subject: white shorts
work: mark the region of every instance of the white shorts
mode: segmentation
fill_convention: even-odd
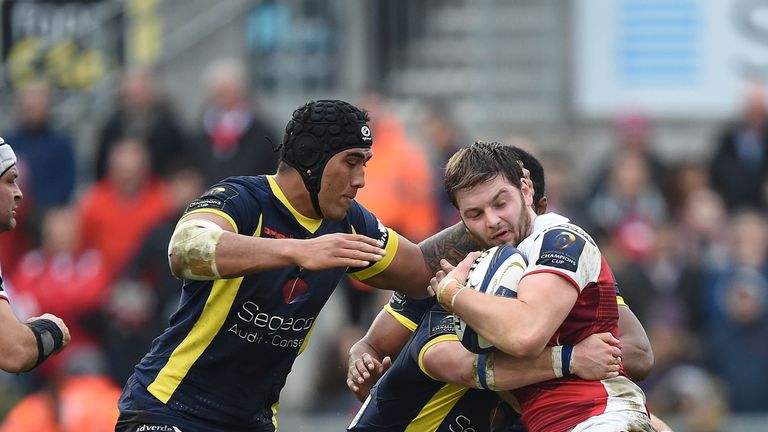
[[[644,413],[636,411],[614,411],[605,413],[589,418],[572,429],[568,432],[657,432],[657,430],[651,426],[649,417]]]

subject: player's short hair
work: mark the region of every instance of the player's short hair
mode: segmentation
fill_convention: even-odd
[[[483,142],[477,141],[470,146],[459,150],[449,159],[445,170],[444,187],[452,204],[457,208],[456,193],[460,190],[471,188],[501,175],[514,186],[520,188],[523,174],[520,164],[519,154],[513,147],[494,142]]]

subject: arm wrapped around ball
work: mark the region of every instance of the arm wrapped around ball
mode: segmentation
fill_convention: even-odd
[[[64,336],[62,331],[56,323],[49,319],[39,318],[24,324],[30,328],[35,336],[37,342],[38,354],[37,360],[30,370],[34,369],[42,363],[51,355],[61,348],[64,344]]]

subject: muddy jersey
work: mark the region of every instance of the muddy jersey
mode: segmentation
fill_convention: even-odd
[[[578,292],[578,298],[570,313],[549,341],[548,346],[559,345],[574,345],[591,334],[610,331],[614,336],[619,337],[618,324],[617,287],[610,269],[592,238],[577,226],[569,223],[568,219],[553,213],[536,217],[532,234],[521,242],[518,248],[528,259],[529,265],[522,278],[535,273],[545,272],[557,274],[569,281]],[[525,387],[514,392],[522,407],[523,421],[530,432],[556,432],[567,431],[589,417],[609,411],[628,410],[646,412],[644,394],[627,376],[622,367],[618,377],[600,381],[588,381],[575,378],[555,379]]]
[[[350,276],[363,280],[379,273],[391,263],[398,246],[398,234],[381,224],[374,215],[354,201],[345,219],[338,221],[308,219],[294,209],[271,176],[230,177],[217,184],[188,206],[187,214],[200,212],[217,214],[228,221],[236,233],[266,238],[287,238],[306,239],[332,233],[356,233],[382,240],[387,253],[383,259],[366,268],[356,269],[339,268],[322,271],[310,271],[297,267],[282,268],[250,274],[242,277],[209,281],[183,281],[179,310],[170,318],[170,326],[152,344],[150,351],[137,366],[124,391],[119,404],[122,412],[147,412],[186,419],[210,431],[271,431],[276,429],[276,416],[280,391],[295,359],[307,345],[317,315],[346,271]]]
[[[500,400],[494,392],[468,388],[435,380],[423,368],[422,358],[427,349],[437,343],[458,340],[454,332],[452,315],[433,302],[433,307],[424,313],[413,334],[394,363],[373,388],[370,394],[347,430],[358,432],[390,432],[407,431],[420,432],[489,431],[496,415],[501,417]],[[514,420],[507,418],[503,421]]]

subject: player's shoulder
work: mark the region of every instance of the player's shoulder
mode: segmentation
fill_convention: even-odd
[[[533,231],[531,235],[522,242],[526,244],[542,243],[545,239],[554,237],[563,236],[561,240],[577,239],[594,245],[595,243],[591,236],[583,229],[579,226],[572,222],[567,218],[556,213],[549,213],[535,217]]]
[[[594,245],[595,243],[591,236],[583,229],[579,226],[571,222],[563,222],[548,227],[541,231],[541,235],[557,236],[560,235],[572,236],[577,239],[579,239]]]
[[[213,186],[227,186],[245,191],[249,191],[253,193],[270,193],[271,190],[270,183],[268,176],[261,175],[257,176],[234,176],[226,178]]]

